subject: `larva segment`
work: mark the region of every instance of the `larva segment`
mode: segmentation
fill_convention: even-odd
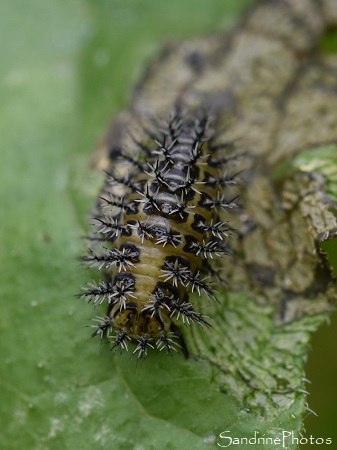
[[[187,116],[178,109],[157,133],[149,133],[150,144],[135,142],[140,159],[124,155],[123,149],[116,150],[118,161],[117,167],[123,167],[123,175],[113,168],[107,175],[106,183],[98,202],[98,213],[95,217],[97,228],[92,241],[102,242],[101,247],[91,251],[83,260],[106,272],[108,281],[90,287],[80,296],[96,304],[107,303],[107,312],[92,335],[106,336],[113,343],[112,348],[128,349],[128,341],[135,341],[138,359],[146,355],[148,348],[166,349],[170,355],[179,345],[187,357],[187,348],[175,323],[209,325],[205,317],[194,307],[190,294],[194,292],[216,298],[209,281],[213,273],[212,264],[214,259],[228,253],[227,240],[231,227],[221,219],[221,210],[234,208],[236,198],[230,195],[230,186],[236,183],[236,175],[231,172],[231,158],[223,154],[223,146],[214,146],[210,119],[207,115]]]

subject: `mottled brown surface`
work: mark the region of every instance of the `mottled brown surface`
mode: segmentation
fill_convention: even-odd
[[[275,320],[279,323],[287,322],[307,314],[327,310],[335,297],[335,282],[325,259],[318,247],[318,242],[337,229],[336,218],[331,212],[324,190],[325,179],[316,173],[296,173],[276,181],[270,176],[272,168],[305,149],[337,140],[337,55],[321,55],[319,48],[320,39],[329,26],[337,25],[337,2],[333,0],[270,0],[258,3],[228,35],[221,34],[180,43],[167,44],[145,70],[142,78],[134,89],[130,109],[120,114],[108,134],[105,152],[117,144],[132,148],[127,129],[137,136],[141,133],[138,121],[146,121],[148,117],[166,116],[177,100],[192,108],[207,104],[219,112],[219,124],[225,128],[218,140],[239,139],[238,147],[247,152],[250,169],[245,172],[242,193],[242,213],[233,220],[241,234],[236,242],[237,256],[223,267],[230,289],[243,289],[253,294],[260,302],[275,304]],[[101,156],[98,160],[98,167],[110,166],[109,159]]]

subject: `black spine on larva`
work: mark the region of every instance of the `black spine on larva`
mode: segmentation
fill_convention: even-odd
[[[192,293],[217,299],[209,280],[215,277],[214,260],[230,252],[226,241],[232,229],[223,218],[223,212],[236,207],[236,196],[232,194],[232,185],[236,183],[237,173],[232,171],[233,147],[230,143],[216,143],[208,114],[187,115],[177,109],[167,121],[158,126],[155,132],[149,131],[147,142],[140,142],[134,138],[135,153],[131,156],[122,149],[114,149],[115,160],[111,169],[107,174],[106,182],[97,203],[97,213],[94,217],[94,232],[90,240],[90,252],[82,260],[105,271],[106,280],[90,286],[79,296],[95,304],[106,303],[106,316],[100,319],[92,336],[108,337],[112,344],[112,350],[119,348],[127,350],[129,340],[138,342],[134,351],[139,358],[146,356],[148,348],[165,349],[170,355],[179,345],[186,355],[187,350],[177,325],[194,323],[204,326],[210,325],[194,304]]]

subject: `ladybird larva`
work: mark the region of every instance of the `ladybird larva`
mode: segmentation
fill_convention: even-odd
[[[211,115],[203,113],[186,114],[178,107],[154,133],[149,132],[148,142],[134,141],[136,158],[120,148],[114,148],[115,159],[122,163],[124,171],[117,171],[113,166],[107,174],[106,183],[98,201],[97,212],[94,219],[98,226],[91,239],[92,243],[100,243],[101,247],[90,249],[89,255],[84,257],[84,261],[100,269],[104,267],[107,279],[91,286],[78,296],[96,304],[107,303],[106,317],[94,319],[98,322],[92,336],[106,337],[112,344],[112,349],[127,350],[129,341],[135,341],[139,359],[147,355],[148,348],[165,349],[170,356],[178,346],[187,357],[188,351],[177,323],[189,324],[193,322],[202,326],[209,326],[206,318],[194,304],[191,294],[195,292],[217,299],[208,279],[216,274],[213,259],[229,252],[228,237],[231,228],[227,221],[222,220],[222,211],[236,207],[236,198],[230,187],[236,183],[236,174],[231,172],[231,162],[236,157],[228,153],[233,147],[231,143],[216,144]]]

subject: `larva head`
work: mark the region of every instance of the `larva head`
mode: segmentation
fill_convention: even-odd
[[[166,314],[164,321],[148,312],[144,311],[139,314],[136,309],[128,307],[124,310],[116,312],[112,320],[113,328],[117,331],[124,330],[128,337],[134,340],[138,340],[141,336],[146,335],[151,339],[155,341],[164,333],[169,332],[171,321]]]

